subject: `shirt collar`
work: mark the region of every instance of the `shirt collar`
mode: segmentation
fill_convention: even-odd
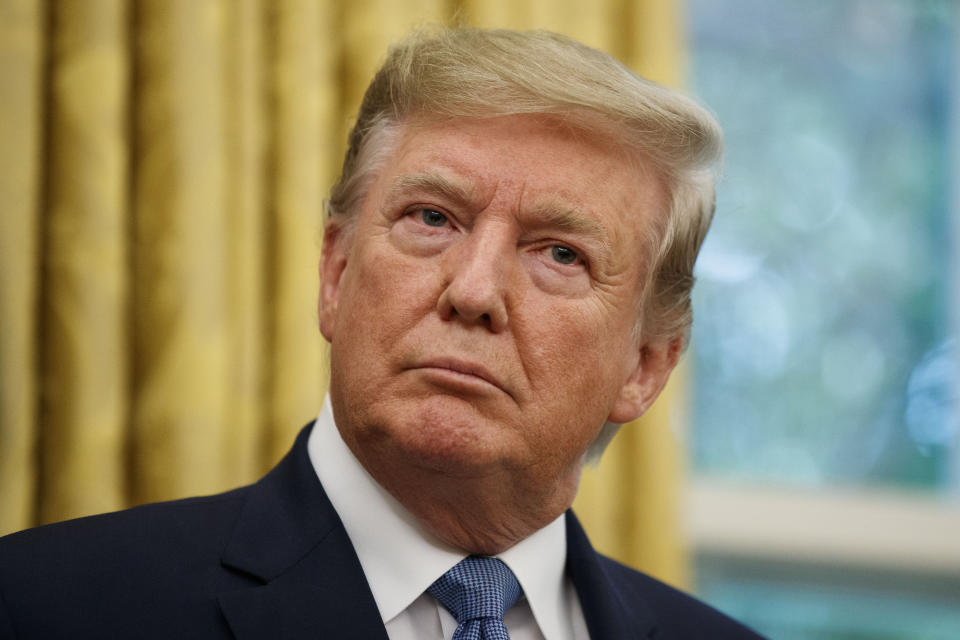
[[[439,577],[464,557],[465,553],[441,541],[424,529],[414,517],[369,475],[341,438],[327,398],[309,437],[308,451],[311,462],[354,547],[384,622],[388,622],[402,612]],[[497,556],[507,564],[517,577],[545,640],[552,640],[566,637],[561,624],[564,608],[564,572],[566,553],[566,532],[562,515],[553,522]]]

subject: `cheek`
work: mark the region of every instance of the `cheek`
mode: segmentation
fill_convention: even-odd
[[[529,330],[518,343],[527,345],[526,361],[531,370],[531,380],[539,397],[549,397],[558,406],[565,406],[568,412],[582,416],[598,416],[601,424],[608,414],[624,382],[631,345],[627,323],[610,323],[609,309],[587,303],[575,306],[567,305],[548,307],[527,325]]]
[[[531,333],[520,342],[529,345],[528,361],[537,373],[535,383],[544,391],[554,388],[558,390],[558,395],[565,394],[571,389],[591,389],[602,384],[600,379],[607,368],[603,348],[598,348],[604,340],[601,329],[586,320],[581,313],[566,308],[548,312],[535,322]]]
[[[338,321],[347,332],[358,332],[368,338],[368,343],[384,347],[391,345],[405,329],[413,325],[436,305],[436,278],[422,260],[400,255],[388,247],[366,246],[353,255],[345,276],[343,302],[347,305]]]

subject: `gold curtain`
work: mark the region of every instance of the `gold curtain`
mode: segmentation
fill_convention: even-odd
[[[447,22],[560,31],[610,52],[652,79],[676,85],[680,74],[680,22],[674,2],[656,0],[354,0],[348,3],[316,0],[2,0],[0,9],[0,203],[0,534],[52,521],[158,500],[222,490],[257,478],[288,449],[297,430],[317,413],[326,383],[323,342],[315,326],[315,303],[323,198],[337,172],[350,116],[388,44],[417,24]],[[626,426],[597,471],[588,471],[576,505],[600,549],[676,583],[685,577],[677,520],[680,451],[668,424],[670,392],[639,425]]]

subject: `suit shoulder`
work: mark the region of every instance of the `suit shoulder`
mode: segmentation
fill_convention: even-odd
[[[144,637],[143,621],[150,621],[155,636],[175,637],[181,634],[169,631],[188,618],[201,621],[205,628],[216,630],[223,624],[209,594],[250,583],[250,578],[223,570],[220,559],[244,501],[244,488],[220,495],[151,504],[106,514],[75,519],[19,532],[0,539],[0,637],[9,637],[11,627],[24,637]]]
[[[658,624],[657,638],[680,638],[720,640],[747,640],[763,638],[755,632],[703,602],[673,587],[607,557],[599,556],[602,568],[626,602],[645,602],[654,610]]]
[[[114,569],[119,573],[129,566],[155,566],[161,574],[175,572],[176,568],[168,559],[175,557],[197,562],[206,558],[219,557],[243,502],[245,488],[218,495],[149,504],[115,512],[74,519],[29,529],[0,538],[0,588],[33,583],[54,584],[52,578],[66,580],[93,572],[102,575]]]
[[[40,526],[11,534],[0,538],[0,557],[7,554],[53,545],[60,540],[69,538],[73,546],[87,539],[94,539],[99,546],[107,546],[113,541],[149,538],[175,538],[188,535],[195,538],[199,529],[212,534],[219,526],[232,524],[231,514],[235,514],[243,500],[246,487],[221,494],[170,501],[146,504],[114,512],[83,517]]]

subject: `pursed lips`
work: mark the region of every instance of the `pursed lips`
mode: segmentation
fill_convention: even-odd
[[[511,395],[502,383],[481,364],[453,358],[432,358],[420,362],[410,368],[419,369],[437,369],[449,371],[454,373],[477,378],[485,382],[510,395]]]

